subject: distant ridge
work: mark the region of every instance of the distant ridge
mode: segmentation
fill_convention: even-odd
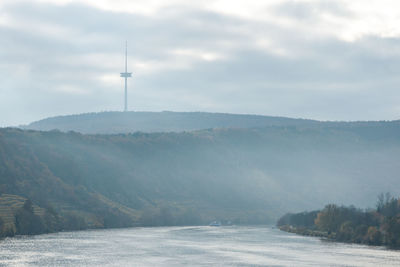
[[[173,112],[169,111],[157,112],[135,112],[109,112],[89,113],[52,117],[30,123],[29,125],[23,126],[20,128],[47,131],[56,129],[64,132],[73,131],[88,134],[110,134],[139,132],[177,132],[216,128],[255,128],[273,126],[315,126],[321,124],[319,121],[306,119],[296,119],[284,117],[279,117],[256,115],[200,112]]]
[[[85,134],[112,134],[142,132],[178,132],[220,128],[259,128],[275,126],[288,127],[292,126],[301,127],[324,127],[329,126],[337,127],[361,125],[369,126],[389,123],[384,121],[346,122],[325,122],[307,119],[298,119],[283,117],[241,114],[216,113],[198,112],[173,112],[169,111],[157,112],[109,112],[89,113],[52,117],[37,121],[20,128],[45,131],[54,130],[59,130],[63,132],[73,131]],[[399,120],[390,122],[399,124]]]

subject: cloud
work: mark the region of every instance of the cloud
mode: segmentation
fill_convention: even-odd
[[[135,1],[64,1],[2,1],[0,7],[0,114],[0,125],[15,125],[54,115],[121,109],[123,92],[119,74],[123,69],[123,52],[125,39],[129,45],[129,71],[133,71],[133,78],[129,80],[129,105],[133,110],[197,110],[218,112],[247,113],[338,120],[378,119],[397,119],[400,100],[397,94],[399,81],[398,75],[400,50],[398,34],[391,24],[397,21],[397,11],[388,11],[387,5],[372,1],[376,12],[369,8],[342,1],[248,1],[244,6],[242,1],[197,1],[151,2]],[[363,15],[371,19],[364,20]]]
[[[314,21],[322,18],[325,16],[337,17],[348,18],[354,18],[354,14],[343,1],[284,1],[272,7],[276,15],[289,17],[289,19],[298,20]]]

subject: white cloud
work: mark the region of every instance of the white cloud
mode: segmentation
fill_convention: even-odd
[[[52,4],[64,6],[68,4],[83,4],[103,10],[107,11],[125,13],[140,14],[144,15],[149,16],[155,15],[160,9],[170,6],[179,5],[184,5],[188,1],[170,0],[167,1],[163,0],[34,0],[35,2]]]
[[[78,86],[66,84],[62,85],[55,85],[53,89],[57,92],[63,93],[64,94],[83,95],[89,94],[88,90],[84,88],[82,88]]]
[[[170,51],[171,54],[177,56],[185,57],[186,58],[202,60],[207,61],[214,61],[223,59],[225,56],[220,53],[216,52],[207,51],[203,51],[196,49],[186,49],[182,48],[184,49],[174,49]]]
[[[318,23],[318,27],[312,27],[307,30],[311,32],[316,30],[336,36],[344,40],[353,41],[362,38],[366,35],[375,35],[383,37],[396,37],[400,35],[400,30],[397,26],[400,21],[400,3],[396,0],[354,0],[350,1],[338,0],[329,1],[321,0],[270,0],[266,1],[254,0],[207,0],[203,1],[171,0],[167,1],[163,0],[33,0],[30,2],[43,3],[64,6],[68,4],[82,4],[103,10],[113,12],[140,14],[156,18],[166,13],[166,9],[182,8],[183,7],[198,10],[210,11],[231,16],[253,21],[262,21],[279,25],[298,28],[309,27],[309,23],[299,22],[298,18],[284,16],[276,13],[275,7],[281,5],[292,5],[299,10],[299,6],[304,5],[308,8],[310,13],[318,16],[318,21],[312,21],[312,23]],[[2,0],[0,7],[4,6],[10,3],[27,2],[23,0]],[[347,11],[353,15],[348,17],[336,13],[337,7]]]

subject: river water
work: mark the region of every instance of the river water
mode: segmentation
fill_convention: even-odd
[[[283,232],[271,227],[245,227],[241,226],[219,227],[201,226],[203,227],[175,227],[137,228],[67,232],[27,237],[8,238],[0,241],[0,266],[157,266],[400,266],[400,251],[395,251],[382,248],[330,242],[311,237],[305,237]]]

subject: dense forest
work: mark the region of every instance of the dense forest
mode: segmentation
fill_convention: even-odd
[[[389,193],[385,194],[380,194],[377,202],[376,209],[368,209],[366,210],[358,209],[353,206],[348,207],[332,204],[326,205],[324,209],[316,211],[293,214],[289,213],[280,218],[277,225],[283,230],[300,234],[307,235],[322,236],[336,241],[358,243],[373,245],[383,245],[394,248],[400,249],[400,198],[391,197]]]
[[[187,132],[151,133],[97,134],[91,135],[73,132],[23,130],[12,128],[0,128],[0,216],[4,222],[2,228],[18,233],[17,214],[23,207],[26,201],[31,201],[34,208],[34,215],[39,217],[43,227],[37,227],[43,231],[55,231],[59,229],[71,229],[117,227],[144,225],[183,225],[206,224],[214,220],[228,220],[236,224],[261,224],[272,223],[286,212],[301,209],[315,209],[326,203],[334,202],[347,205],[351,203],[364,207],[372,205],[370,197],[384,191],[400,194],[400,182],[397,178],[400,168],[398,161],[400,153],[400,122],[363,122],[351,124],[302,124],[304,120],[298,120],[296,125],[281,125],[253,128],[228,128],[210,129]]]

